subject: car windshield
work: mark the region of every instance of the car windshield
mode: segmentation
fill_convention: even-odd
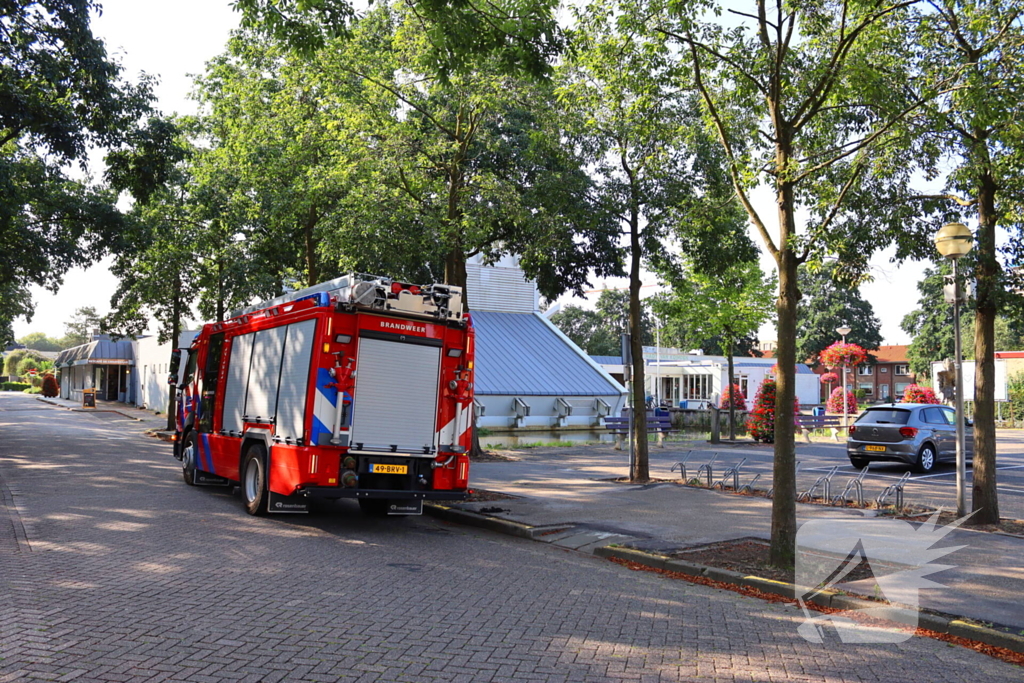
[[[885,408],[887,409],[869,409],[857,419],[857,423],[891,424],[904,425],[908,423],[910,415],[910,410]]]

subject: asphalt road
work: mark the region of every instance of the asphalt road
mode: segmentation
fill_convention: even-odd
[[[997,430],[997,483],[1001,517],[1024,519],[1024,430]],[[762,474],[756,486],[764,488],[770,485],[773,462],[773,445],[715,445],[701,444],[690,457],[687,471],[694,472],[716,452],[718,456],[714,464],[716,474],[746,458],[741,470],[740,485],[747,483],[757,474]],[[813,485],[817,478],[828,473],[834,465],[839,467],[832,479],[832,494],[841,492],[850,478],[860,473],[850,465],[843,444],[820,441],[808,443],[797,442],[798,477],[798,491],[805,491]],[[931,474],[912,474],[905,487],[905,502],[956,510],[956,472],[953,463],[940,463]],[[866,499],[873,499],[886,487],[898,481],[910,468],[906,464],[873,462],[863,484]],[[671,471],[672,466],[680,457],[678,450],[667,452],[654,446],[650,448],[651,472],[653,477],[668,478],[679,476]],[[968,465],[966,482],[967,510],[971,509],[972,470]]]
[[[109,413],[84,414],[51,407],[21,395],[0,394],[0,682],[34,679],[94,681],[783,681],[1017,681],[1022,670],[968,650],[917,636],[899,644],[811,644],[796,634],[802,616],[792,608],[647,574],[549,546],[442,524],[428,518],[367,519],[349,501],[324,506],[309,516],[254,518],[244,514],[239,497],[228,491],[186,487],[166,444],[139,435],[138,424]]]

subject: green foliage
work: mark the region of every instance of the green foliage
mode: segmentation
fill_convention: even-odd
[[[4,382],[0,384],[0,390],[5,391],[11,391],[22,392],[32,387],[29,383],[15,382]]]
[[[443,280],[464,286],[466,257],[479,254],[489,261],[514,252],[546,296],[553,297],[568,289],[581,292],[590,268],[613,275],[617,267],[607,265],[614,235],[602,228],[600,214],[589,197],[592,183],[574,152],[560,137],[559,118],[550,86],[517,80],[486,59],[444,81],[413,69],[430,44],[419,19],[405,8],[379,7],[351,25],[350,39],[330,41],[322,50],[296,55],[273,41],[242,33],[233,39],[226,54],[213,61],[198,90],[207,113],[199,123],[216,144],[197,156],[192,170],[200,203],[216,205],[208,213],[225,236],[244,236],[225,263],[240,275],[225,274],[227,290],[235,282],[252,286],[270,273],[273,288],[292,275],[303,285],[351,270],[383,273],[411,281]],[[247,273],[237,264],[256,263]]]
[[[411,66],[446,80],[455,75],[468,72],[481,60],[493,60],[504,73],[523,73],[534,76],[548,75],[550,62],[562,48],[562,33],[554,15],[559,3],[550,0],[514,0],[504,3],[485,3],[478,0],[413,0],[409,5],[420,26],[427,48]],[[335,38],[347,36],[355,15],[351,0],[235,0],[235,7],[243,13],[243,26],[257,28],[275,37],[299,52],[308,55],[320,50]]]
[[[53,367],[53,362],[37,354],[31,352],[17,362],[15,374],[23,378],[28,375],[30,370],[36,370],[40,375]]]
[[[723,267],[715,273],[703,273],[694,269],[689,272],[674,272],[669,282],[671,289],[670,295],[654,298],[654,309],[661,318],[678,324],[685,334],[684,348],[700,348],[710,354],[709,342],[718,339],[724,355],[736,354],[736,343],[745,338],[753,338],[760,326],[770,319],[774,311],[774,277],[764,275],[756,261],[736,261]]]
[[[802,295],[798,306],[797,339],[797,360],[815,363],[823,350],[839,339],[836,329],[845,324],[851,328],[846,340],[868,350],[877,349],[882,342],[880,321],[874,313],[872,305],[862,298],[856,284],[842,279],[842,271],[834,264],[830,263],[818,268],[803,267],[799,273],[799,288]]]
[[[73,312],[70,320],[65,323],[65,335],[60,342],[66,348],[70,348],[84,344],[91,341],[93,333],[101,328],[102,318],[97,312],[94,306],[79,307]]]
[[[568,337],[590,355],[621,356],[621,336],[628,328],[628,292],[621,290],[604,290],[596,303],[596,310],[588,310],[574,306],[568,306],[551,316],[551,321]],[[642,304],[642,344],[647,346],[655,344],[655,324],[649,306]]]
[[[905,316],[901,323],[901,329],[912,337],[907,354],[911,372],[920,377],[930,376],[932,362],[954,357],[953,316],[953,306],[945,302],[943,296],[944,277],[951,273],[948,263],[941,263],[935,268],[925,269],[924,278],[916,285],[919,292],[918,308]],[[964,306],[961,310],[962,317],[965,310],[969,311],[971,306]]]
[[[5,305],[0,308],[0,341],[10,341],[12,318],[31,315],[32,307],[27,287],[34,284],[56,291],[65,272],[71,267],[88,265],[117,240],[123,228],[115,193],[72,178],[68,169],[74,162],[84,162],[88,148],[114,149],[126,144],[124,135],[146,110],[151,96],[148,81],[135,86],[120,80],[120,67],[108,58],[103,43],[92,35],[89,19],[98,7],[92,0],[11,0],[3,5],[3,30],[0,34],[0,291]]]
[[[42,394],[42,389],[40,386],[36,386],[32,385],[22,393],[31,394]]]
[[[62,350],[63,348],[60,340],[48,337],[45,333],[39,332],[32,332],[16,340],[21,344],[30,349],[39,351],[54,352]]]
[[[4,374],[8,376],[20,376],[19,369],[23,364],[27,368],[42,364],[49,361],[38,352],[30,349],[18,349],[9,353],[4,359]]]

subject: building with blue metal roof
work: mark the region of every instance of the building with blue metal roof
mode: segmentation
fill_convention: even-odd
[[[625,389],[538,311],[535,284],[527,280],[512,259],[487,267],[478,258],[467,263],[467,293],[476,334],[475,361],[475,396],[478,426],[494,429],[519,428],[597,427],[602,417],[620,413],[625,397]]]
[[[107,335],[95,335],[92,341],[60,352],[55,362],[55,368],[59,371],[60,393],[61,398],[81,401],[84,389],[96,389],[96,397],[101,400],[130,402],[134,400],[135,389],[132,373],[135,362],[133,344],[131,340],[112,341]]]

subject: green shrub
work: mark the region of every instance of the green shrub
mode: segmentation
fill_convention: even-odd
[[[0,385],[0,390],[7,391],[17,391],[22,392],[32,387],[29,383],[17,382],[5,382]]]
[[[23,393],[30,394],[42,394],[42,387],[30,387],[27,389],[25,389]]]

